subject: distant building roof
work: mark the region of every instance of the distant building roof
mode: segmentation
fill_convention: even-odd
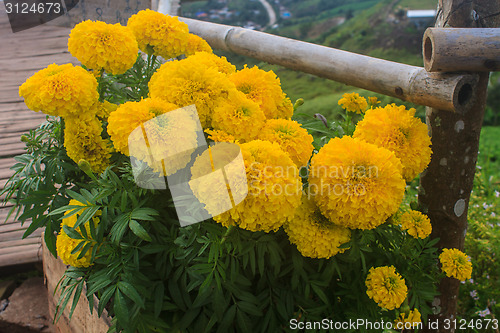
[[[426,18],[426,17],[430,18],[435,17],[435,16],[437,12],[436,10],[408,10],[407,13],[407,17],[410,18]]]

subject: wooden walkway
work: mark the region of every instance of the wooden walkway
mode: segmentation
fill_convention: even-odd
[[[76,59],[71,57],[67,50],[67,40],[70,28],[44,25],[16,33],[12,33],[3,4],[0,4],[0,136],[0,190],[4,188],[6,181],[14,173],[10,168],[15,162],[13,157],[24,152],[24,145],[20,140],[20,136],[27,131],[36,127],[45,120],[46,115],[28,110],[18,92],[18,88],[25,80],[36,72],[52,63],[61,64],[71,62],[76,63]],[[7,222],[4,221],[11,207],[0,205],[0,272],[8,266],[41,262],[41,230],[39,230],[26,239],[22,240],[22,236],[30,221],[23,224],[10,218]]]

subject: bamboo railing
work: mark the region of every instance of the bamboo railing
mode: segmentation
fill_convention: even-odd
[[[205,39],[212,47],[216,49],[229,51],[318,76],[353,86],[412,102],[418,104],[460,113],[465,113],[471,106],[473,92],[478,80],[477,74],[463,74],[429,73],[423,67],[411,66],[336,49],[246,29],[185,18],[180,18],[183,22],[187,23],[191,32]]]

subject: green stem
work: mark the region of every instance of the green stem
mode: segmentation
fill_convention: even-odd
[[[98,86],[99,100],[101,103],[104,99],[104,84],[103,79],[104,69],[101,69],[97,78]]]
[[[232,226],[231,224],[227,229],[222,239],[221,240],[220,244],[223,244],[226,240],[231,232],[234,228],[233,224]]]
[[[351,119],[351,115],[350,115],[349,111],[347,111],[346,116],[346,135],[350,135],[349,136],[352,134],[350,130]]]
[[[60,127],[60,131],[59,135],[60,135],[59,141],[60,145],[58,146],[63,147],[64,145],[64,139],[65,123],[64,118],[60,117],[60,121],[61,125]]]

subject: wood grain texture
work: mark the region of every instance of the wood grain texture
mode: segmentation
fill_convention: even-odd
[[[85,295],[85,287],[71,319],[69,320],[69,304],[56,326],[58,332],[65,333],[70,332],[74,333],[101,332],[107,332],[110,326],[110,320],[105,309],[102,318],[98,317],[97,312],[98,299],[94,297],[94,307],[93,314],[90,314],[88,299]],[[49,315],[54,318],[55,308],[59,298],[60,293],[59,289],[54,295],[54,290],[60,279],[63,275],[67,267],[59,258],[54,258],[43,242],[43,266],[49,298]]]
[[[18,92],[18,88],[25,80],[36,72],[54,62],[61,64],[71,62],[76,64],[76,60],[67,52],[67,40],[70,29],[63,27],[44,25],[13,34],[5,11],[0,11],[0,39],[2,43],[2,51],[0,55],[0,178],[0,189],[3,189],[7,180],[14,172],[10,169],[15,163],[14,156],[24,153],[24,145],[20,140],[21,135],[36,127],[45,120],[45,114],[28,110]],[[26,221],[23,225],[12,217],[5,221],[11,205],[0,208],[0,268],[8,266],[39,262],[43,259],[40,252],[41,244],[41,230],[37,230],[29,238],[21,239],[30,221]]]
[[[424,32],[423,43],[424,66],[427,71],[434,72],[487,72],[500,70],[500,28],[429,28]]]

